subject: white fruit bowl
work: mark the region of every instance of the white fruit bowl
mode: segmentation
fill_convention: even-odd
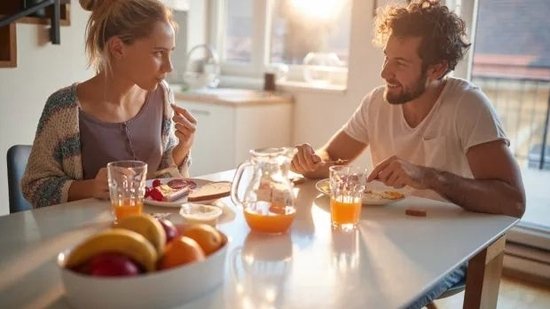
[[[80,274],[64,267],[66,258],[70,252],[70,248],[58,254],[58,266],[60,267],[61,277],[65,290],[65,294],[69,303],[76,308],[158,308],[173,307],[187,302],[204,293],[212,290],[223,282],[225,261],[228,244],[227,236],[221,233],[224,238],[224,245],[217,251],[209,256],[203,261],[131,277],[96,277]]]

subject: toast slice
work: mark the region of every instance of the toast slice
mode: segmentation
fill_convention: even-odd
[[[181,199],[182,198],[188,194],[190,190],[190,187],[186,186],[186,187],[175,189],[177,188],[173,188],[166,184],[161,185],[154,188],[160,192],[162,196],[162,200],[165,201],[169,202]]]
[[[224,181],[220,182],[210,182],[199,185],[197,189],[194,190],[189,194],[188,201],[193,202],[204,201],[216,199],[224,197],[230,195],[231,186],[231,182]]]

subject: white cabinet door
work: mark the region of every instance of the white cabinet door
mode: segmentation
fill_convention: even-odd
[[[249,158],[249,150],[259,148],[289,146],[292,132],[292,106],[290,102],[273,104],[258,104],[248,105],[244,104],[226,105],[189,101],[178,100],[177,104],[186,108],[197,120],[197,130],[191,152],[192,160],[190,171],[190,176],[197,176],[236,168],[241,163]]]
[[[178,105],[185,107],[197,120],[197,129],[193,146],[191,152],[192,160],[192,164],[190,168],[190,176],[197,176],[234,168],[235,157],[234,155],[235,135],[234,108],[230,106],[224,106],[200,102],[178,101]]]
[[[289,102],[279,104],[250,105],[237,108],[236,113],[235,130],[236,138],[235,153],[236,162],[239,163],[249,158],[249,150],[254,149],[270,147],[278,147],[289,146],[291,140],[292,128],[292,106]]]

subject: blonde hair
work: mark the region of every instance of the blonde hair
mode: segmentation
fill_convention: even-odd
[[[106,44],[109,39],[115,36],[119,38],[126,44],[131,44],[136,40],[149,36],[155,23],[160,22],[168,22],[176,31],[177,25],[173,19],[171,11],[162,3],[158,0],[78,0],[84,9],[92,12],[89,18],[86,29],[86,38],[85,47],[88,58],[88,65],[95,68],[97,72],[110,69],[110,54],[106,48]]]

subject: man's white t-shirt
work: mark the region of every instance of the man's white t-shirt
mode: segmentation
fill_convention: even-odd
[[[403,115],[402,106],[389,104],[383,97],[384,86],[375,89],[365,97],[362,103],[343,128],[345,133],[354,139],[370,146],[373,166],[394,155],[418,165],[430,167],[450,172],[464,177],[473,178],[466,156],[468,149],[473,146],[491,141],[502,140],[509,144],[501,124],[489,100],[478,87],[467,81],[455,78],[447,78],[446,84],[438,99],[427,116],[414,128],[409,126]]]

